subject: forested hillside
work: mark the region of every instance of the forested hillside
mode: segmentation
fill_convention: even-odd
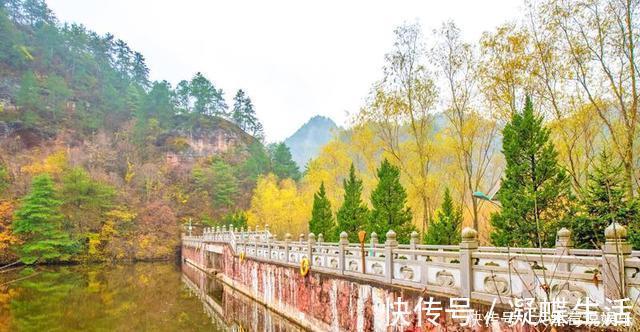
[[[173,257],[184,224],[247,223],[242,210],[248,207],[249,198],[259,176],[273,169],[286,178],[292,162],[286,146],[277,145],[268,150],[262,144],[262,126],[256,117],[254,107],[247,93],[239,89],[228,104],[224,93],[200,72],[172,87],[167,81],[151,81],[144,56],[113,35],[100,35],[81,25],[59,22],[42,0],[10,0],[0,3],[0,261],[46,262],[72,260],[152,259]]]

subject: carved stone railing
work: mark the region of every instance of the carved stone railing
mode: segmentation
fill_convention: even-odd
[[[298,240],[293,240],[291,234],[286,234],[283,240],[277,240],[266,225],[264,230],[236,229],[223,227],[206,228],[202,236],[183,236],[183,245],[192,246],[221,243],[230,245],[236,255],[243,252],[247,258],[298,267],[302,258],[308,258],[312,271],[348,276],[421,290],[445,296],[468,298],[490,304],[497,297],[498,303],[507,304],[510,298],[535,298],[548,301],[564,297],[570,304],[585,296],[598,303],[607,304],[606,299],[630,298],[630,305],[634,305],[640,295],[640,252],[632,252],[628,242],[626,229],[618,224],[613,224],[605,230],[606,244],[600,249],[573,249],[570,231],[565,228],[558,231],[555,248],[519,248],[478,246],[477,231],[470,228],[463,228],[461,245],[419,245],[417,232],[412,233],[410,244],[398,244],[394,230],[388,231],[385,244],[379,244],[377,234],[372,233],[363,253],[360,243],[348,243],[347,233],[343,232],[338,243],[324,242],[322,234],[300,235]]]

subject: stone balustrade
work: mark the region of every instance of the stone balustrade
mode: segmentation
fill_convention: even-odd
[[[418,234],[414,231],[409,244],[398,244],[395,232],[391,230],[386,234],[386,242],[378,243],[378,234],[372,233],[363,250],[360,243],[349,243],[347,233],[341,233],[339,243],[324,242],[323,234],[301,234],[297,240],[287,233],[282,240],[277,240],[266,225],[263,229],[206,228],[202,236],[183,236],[183,245],[204,248],[208,245],[223,244],[229,245],[236,256],[243,252],[246,259],[298,267],[303,258],[309,259],[311,271],[349,277],[410,288],[441,296],[470,298],[474,301],[489,304],[496,298],[499,304],[507,304],[510,298],[535,298],[546,301],[564,297],[571,304],[581,298],[588,297],[594,302],[606,304],[606,299],[629,298],[632,306],[640,295],[640,252],[633,252],[626,239],[627,230],[619,224],[613,224],[605,230],[606,244],[600,249],[573,249],[570,230],[564,228],[558,231],[555,248],[519,248],[479,246],[476,230],[469,228],[462,229],[462,242],[458,245],[424,245],[419,243]]]

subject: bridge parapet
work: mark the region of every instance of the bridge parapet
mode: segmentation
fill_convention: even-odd
[[[571,304],[587,296],[594,302],[606,305],[606,300],[629,298],[632,306],[640,296],[640,252],[630,250],[624,227],[618,224],[614,224],[606,230],[606,242],[602,249],[574,249],[571,240],[571,232],[564,228],[558,231],[555,248],[521,248],[478,246],[477,231],[470,228],[463,228],[461,245],[424,245],[419,243],[417,233],[412,235],[410,244],[398,244],[393,231],[388,231],[386,243],[378,243],[377,235],[372,232],[369,243],[348,243],[346,232],[342,234],[338,243],[325,242],[321,234],[301,235],[298,240],[292,240],[291,234],[286,234],[283,240],[277,240],[265,225],[264,230],[213,228],[206,228],[202,236],[183,236],[183,245],[207,249],[206,245],[225,244],[230,246],[237,257],[243,252],[244,257],[267,263],[286,265],[297,268],[303,259],[308,259],[312,271],[409,288],[447,297],[465,297],[477,302],[490,303],[497,298],[499,303],[506,304],[513,298],[534,298],[545,301],[564,298]]]

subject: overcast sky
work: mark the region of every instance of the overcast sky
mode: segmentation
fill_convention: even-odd
[[[380,78],[384,54],[391,48],[393,27],[406,22],[420,21],[427,35],[445,20],[455,20],[467,40],[476,41],[484,31],[491,30],[499,24],[516,19],[522,10],[522,1],[515,0],[356,1],[287,1],[265,0],[248,1],[176,0],[46,0],[61,21],[81,23],[101,34],[110,32],[144,55],[151,70],[151,79],[167,80],[174,85],[182,79],[187,79],[200,70],[219,88],[223,89],[229,104],[237,89],[243,88],[253,100],[257,113],[265,128],[267,141],[272,142],[286,138],[315,114],[328,116],[341,125],[362,106],[373,82]]]

